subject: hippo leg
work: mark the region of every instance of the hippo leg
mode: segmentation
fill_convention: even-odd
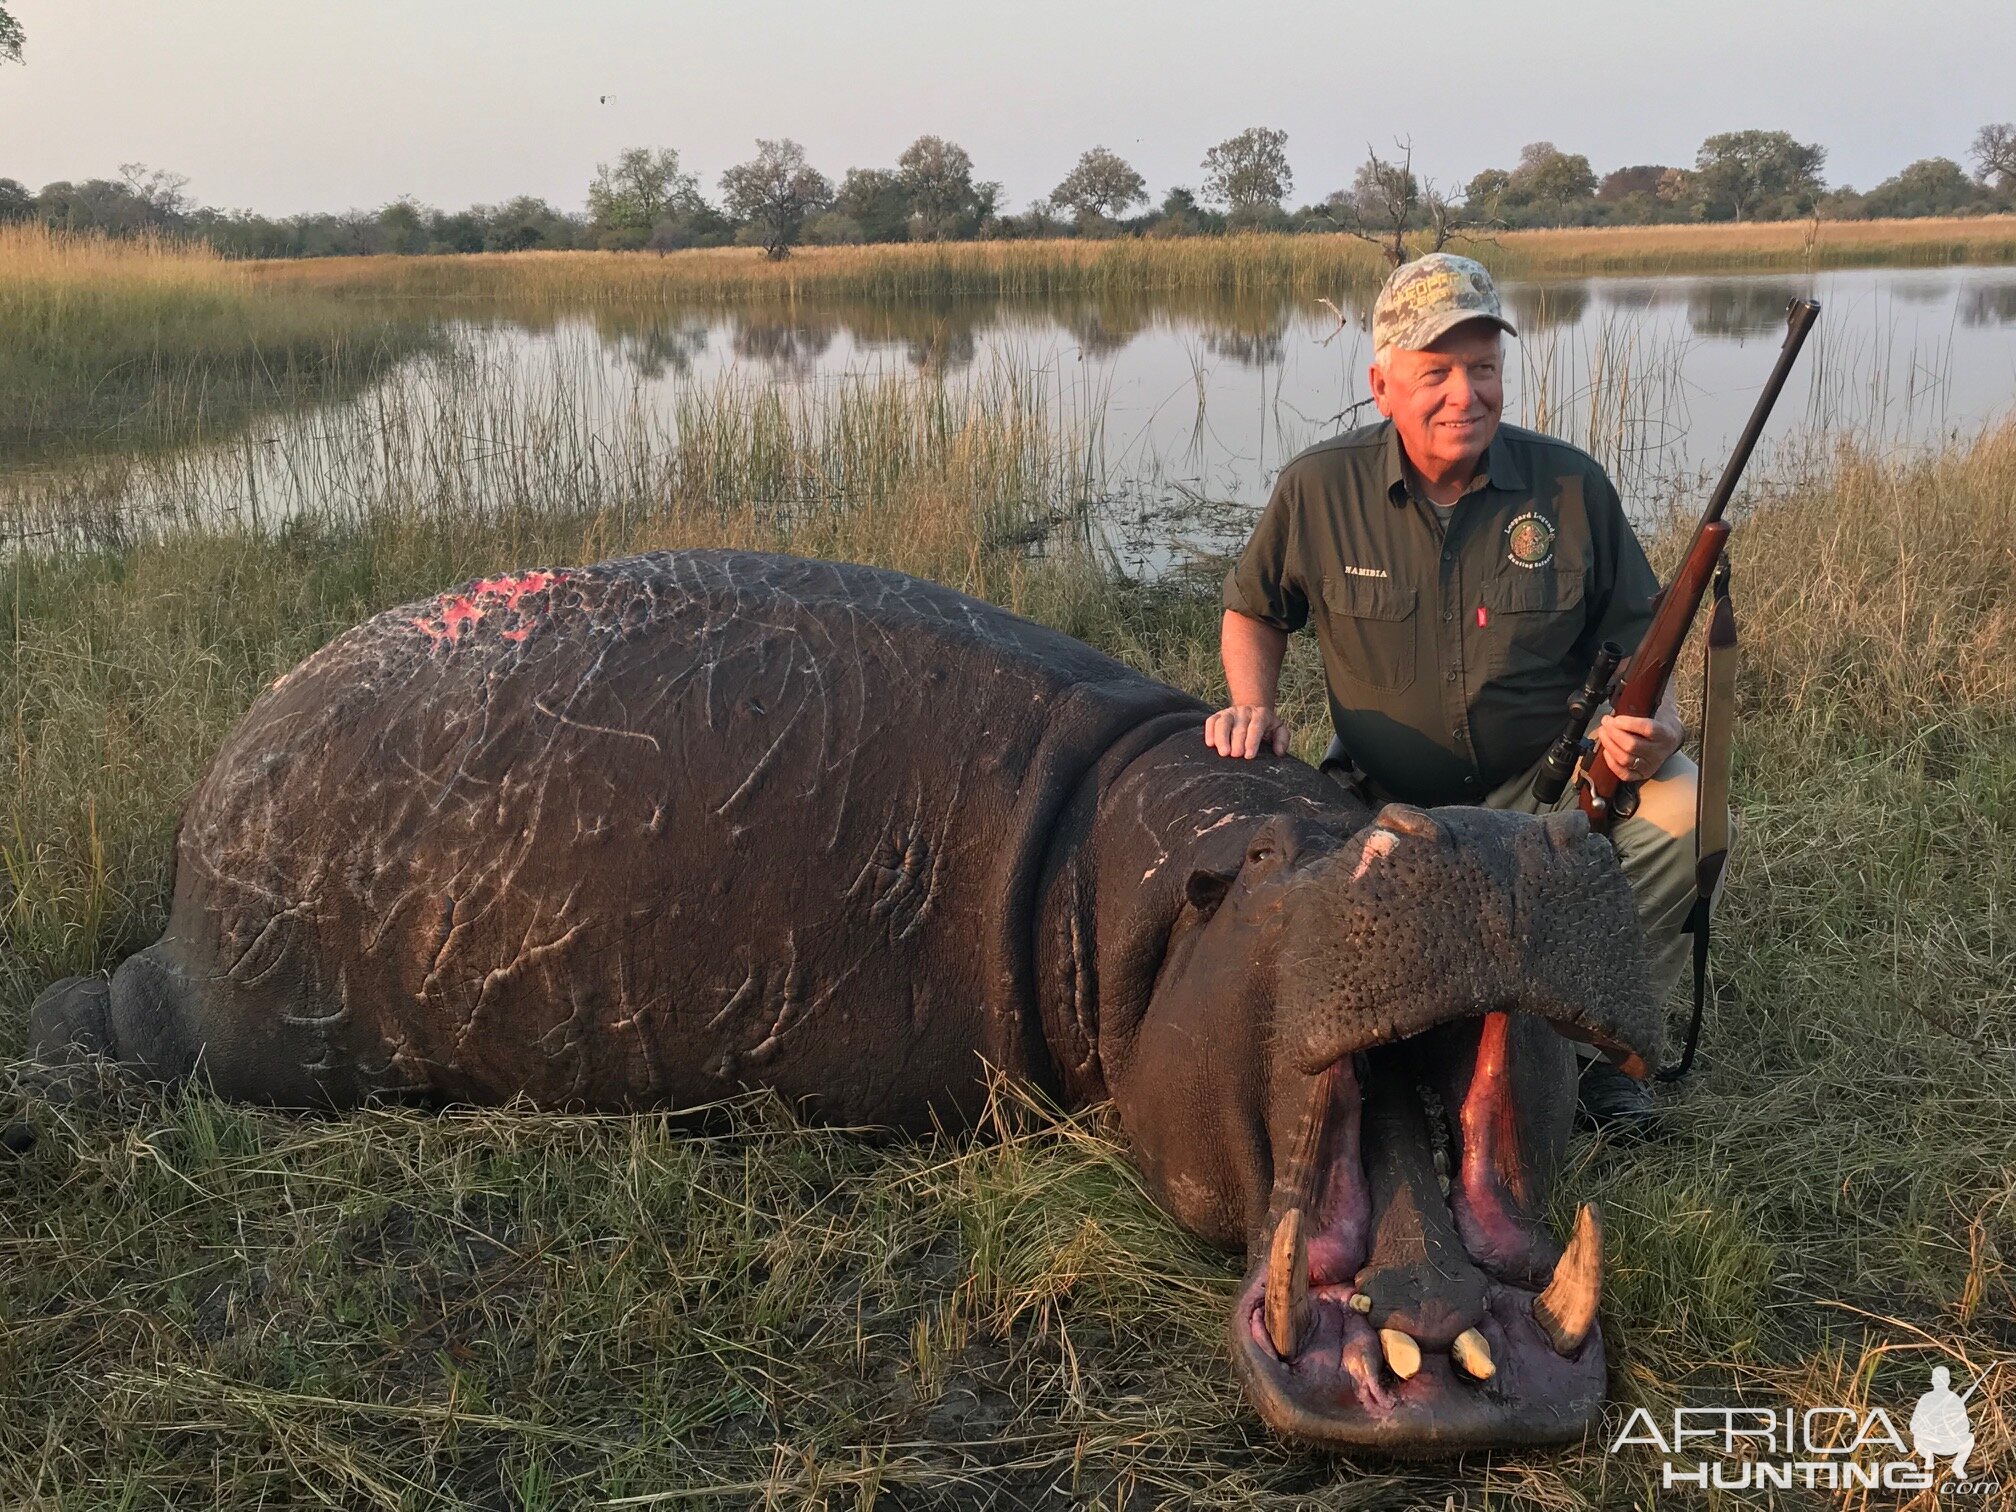
[[[110,1024],[110,981],[102,975],[66,977],[49,986],[32,1004],[28,1024],[28,1060],[52,1068],[60,1068],[93,1057],[113,1055]]]
[[[196,996],[187,991],[185,975],[170,958],[164,945],[158,944],[130,956],[111,976],[71,977],[55,983],[35,1000],[28,1019],[28,1058],[51,1073],[44,1084],[56,1096],[80,1084],[74,1073],[97,1057],[113,1061],[143,1080],[173,1084],[187,1078],[202,1057],[208,1035],[198,1021]]]

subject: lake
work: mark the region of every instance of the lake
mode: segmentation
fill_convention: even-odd
[[[245,432],[177,458],[93,475],[95,513],[188,512],[197,494],[210,510],[274,517],[332,505],[400,464],[385,414],[418,410],[484,436],[457,452],[457,466],[503,466],[536,440],[488,435],[500,407],[544,417],[585,453],[617,452],[678,431],[683,397],[705,389],[779,393],[814,409],[885,378],[1010,385],[1080,439],[1089,502],[1123,566],[1150,574],[1185,556],[1234,546],[1283,462],[1307,445],[1367,419],[1368,288],[1344,304],[1270,293],[893,302],[802,300],[786,308],[515,311],[462,306],[430,312],[444,339],[363,391],[262,415]],[[1829,270],[1807,275],[1629,277],[1505,283],[1506,310],[1521,336],[1508,344],[1507,418],[1576,441],[1600,457],[1641,516],[1701,491],[1720,469],[1771,364],[1791,297],[1817,297],[1822,320],[1775,414],[1753,473],[1783,477],[1811,447],[1845,434],[1882,447],[1937,447],[2010,414],[2016,394],[2016,269],[2006,267]],[[486,395],[474,420],[468,396]]]

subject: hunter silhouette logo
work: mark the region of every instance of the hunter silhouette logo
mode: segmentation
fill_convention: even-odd
[[[1918,1399],[1909,1423],[1913,1446],[1930,1471],[1936,1458],[1952,1457],[1950,1476],[1955,1482],[1965,1482],[1967,1462],[1976,1444],[1965,1403],[1994,1370],[1993,1365],[1963,1393],[1955,1394],[1950,1388],[1950,1370],[1942,1364],[1931,1372],[1931,1388]]]

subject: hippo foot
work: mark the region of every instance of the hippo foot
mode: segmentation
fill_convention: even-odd
[[[1522,1120],[1512,1115],[1518,1095],[1534,1096],[1532,1077],[1515,1078],[1517,1054],[1504,1012],[1438,1030],[1437,1056],[1445,1056],[1452,1032],[1470,1036],[1465,1083],[1424,1100],[1423,1046],[1396,1045],[1349,1057],[1318,1078],[1300,1149],[1279,1168],[1269,1241],[1240,1291],[1230,1322],[1231,1353],[1258,1412],[1279,1433],[1328,1448],[1371,1448],[1409,1457],[1579,1439],[1598,1421],[1605,1398],[1605,1353],[1596,1320],[1602,1267],[1600,1227],[1593,1207],[1583,1207],[1566,1251],[1531,1218],[1503,1175],[1520,1167]],[[1447,1190],[1437,1175],[1432,1112],[1446,1117]],[[1545,1040],[1527,1037],[1528,1063],[1548,1057]],[[1572,1098],[1572,1084],[1546,1090]]]
[[[28,1022],[28,1044],[24,1062],[15,1073],[21,1089],[47,1102],[67,1104],[88,1101],[102,1088],[106,1062],[116,1056],[112,1026],[112,985],[104,975],[68,977],[51,984],[32,1004]],[[26,1129],[25,1125],[9,1125],[9,1132]],[[26,1132],[27,1141],[33,1143],[32,1131]]]

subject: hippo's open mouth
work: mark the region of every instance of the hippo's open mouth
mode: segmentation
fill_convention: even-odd
[[[1537,1021],[1499,1010],[1440,1026],[1405,1042],[1345,1055],[1314,1078],[1291,1147],[1276,1151],[1276,1185],[1261,1253],[1237,1299],[1231,1323],[1232,1353],[1258,1410],[1275,1430],[1307,1441],[1415,1454],[1577,1439],[1601,1412],[1605,1356],[1596,1320],[1602,1273],[1601,1229],[1593,1206],[1582,1206],[1565,1254],[1534,1213],[1528,1127],[1516,1096],[1521,1057],[1563,1053]]]

